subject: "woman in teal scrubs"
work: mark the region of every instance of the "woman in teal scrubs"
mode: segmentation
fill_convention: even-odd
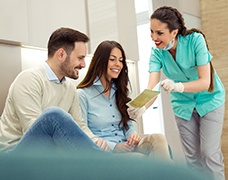
[[[162,69],[167,78],[160,83],[165,91],[170,92],[171,102],[176,121],[179,131],[187,163],[191,167],[209,173],[214,180],[224,180],[224,169],[223,156],[221,150],[221,139],[224,115],[225,90],[223,85],[211,63],[212,56],[208,50],[207,44],[204,36],[202,32],[196,29],[187,30],[184,23],[183,17],[177,9],[170,7],[159,7],[151,16],[151,21],[150,25],[151,31],[151,37],[156,46],[152,48],[149,64],[149,78],[148,89],[152,89],[160,80],[160,71]],[[130,116],[134,118],[134,115],[143,113],[147,107],[139,109],[129,109]]]

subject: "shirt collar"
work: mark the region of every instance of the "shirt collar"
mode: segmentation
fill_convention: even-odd
[[[93,84],[98,86],[102,86],[100,79],[97,77],[96,77]],[[112,89],[116,91],[117,89],[115,84],[112,79],[111,83]]]
[[[66,81],[66,79],[64,76],[62,80],[59,80],[55,73],[53,71],[50,67],[47,62],[43,62],[45,63],[43,64],[47,75],[48,80],[57,84],[61,84]]]

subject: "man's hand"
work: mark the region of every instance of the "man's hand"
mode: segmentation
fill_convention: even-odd
[[[108,146],[107,141],[104,140],[100,138],[94,143],[101,148],[103,150],[109,152],[110,151],[110,147]]]

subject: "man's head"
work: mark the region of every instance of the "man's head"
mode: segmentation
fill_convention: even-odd
[[[48,44],[48,60],[47,62],[54,72],[59,79],[60,80],[65,76],[73,79],[77,79],[79,77],[78,74],[78,70],[85,67],[85,59],[84,61],[86,54],[86,44],[89,40],[88,36],[76,30],[68,28],[60,28],[53,32],[49,39]]]
[[[75,42],[82,42],[87,43],[89,40],[88,36],[76,30],[69,28],[60,28],[53,32],[49,39],[48,44],[48,57],[53,57],[54,53],[60,48],[63,48],[67,53],[69,55],[75,47]]]

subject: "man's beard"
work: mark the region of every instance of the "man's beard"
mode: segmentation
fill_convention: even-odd
[[[79,78],[80,77],[76,74],[76,70],[75,72],[70,65],[70,59],[68,55],[65,60],[61,66],[60,68],[62,72],[63,72],[66,77],[70,78],[75,80]],[[77,68],[80,69],[80,67]]]

